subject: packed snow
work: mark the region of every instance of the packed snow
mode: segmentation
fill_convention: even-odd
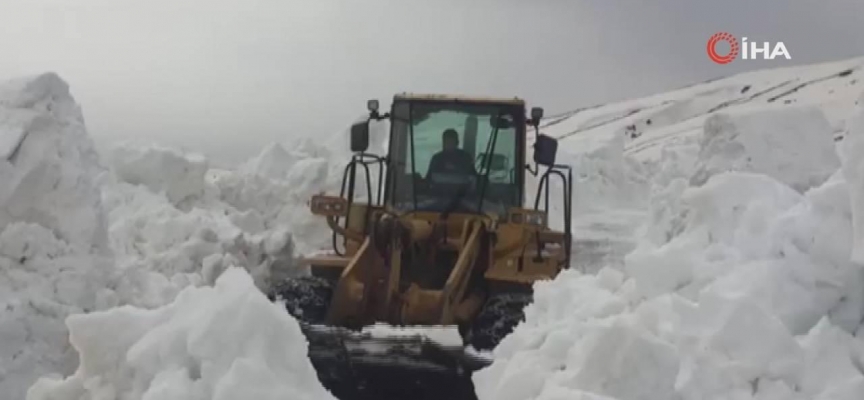
[[[579,110],[548,118],[540,130],[562,140],[557,161],[574,167],[574,265],[554,281],[538,283],[525,321],[492,352],[493,364],[473,376],[479,399],[864,399],[864,116],[861,79],[864,58],[827,64],[751,72],[641,99]],[[329,140],[275,143],[247,162],[230,170],[212,169],[205,156],[160,146],[123,144],[100,156],[89,139],[81,112],[64,81],[52,73],[0,84],[0,227],[0,394],[17,399],[277,398],[289,393],[305,399],[333,398],[316,382],[297,323],[261,293],[274,279],[301,273],[295,258],[329,246],[330,230],[308,212],[308,197],[320,192],[338,193],[349,151],[344,131]],[[372,151],[381,154],[386,148],[386,123],[374,129]],[[374,335],[412,334],[416,331],[377,326],[366,330]],[[457,339],[452,331],[423,331],[446,343]],[[562,207],[554,187],[550,214],[560,215]]]

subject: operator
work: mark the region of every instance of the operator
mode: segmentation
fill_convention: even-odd
[[[445,130],[442,135],[443,149],[432,157],[428,170],[427,178],[433,182],[438,181],[434,176],[448,175],[452,176],[456,175],[463,179],[468,180],[476,175],[476,170],[470,154],[464,150],[459,148],[459,138],[456,130],[451,128]]]

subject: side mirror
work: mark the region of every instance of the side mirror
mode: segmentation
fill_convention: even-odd
[[[379,109],[379,104],[378,100],[373,99],[367,101],[367,108],[369,112],[373,113],[378,111]]]
[[[369,128],[368,121],[365,121],[356,123],[351,126],[350,139],[350,148],[352,152],[363,152],[367,150],[369,145]]]
[[[538,136],[534,146],[534,161],[538,164],[550,167],[554,165],[556,160],[558,142],[557,139],[542,134]]]

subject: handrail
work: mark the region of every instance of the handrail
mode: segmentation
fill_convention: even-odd
[[[548,213],[550,204],[549,197],[550,184],[549,177],[553,174],[560,177],[564,186],[563,191],[564,212],[565,254],[565,268],[569,268],[571,259],[572,239],[572,167],[568,165],[556,164],[549,167],[541,177],[535,198],[534,210],[540,210],[540,196],[542,191],[544,195],[544,211]],[[539,259],[540,251],[539,235],[538,238],[538,257]],[[561,171],[566,170],[567,176]]]
[[[351,206],[354,201],[356,182],[357,164],[361,165],[365,173],[367,193],[370,207],[366,208],[366,221],[364,234],[368,232],[368,222],[371,212],[371,206],[381,204],[384,167],[385,169],[386,158],[371,154],[365,153],[353,154],[351,159],[344,169],[340,192],[340,197],[345,198],[346,184],[348,185],[347,206],[344,225],[341,230],[333,229],[332,238],[332,244],[334,252],[340,256],[344,256],[344,252],[339,250],[337,243],[337,236],[339,232],[345,236],[350,218]],[[373,204],[373,195],[371,179],[369,168],[373,164],[379,164],[379,174],[377,195],[374,199]],[[335,222],[338,227],[338,217]]]

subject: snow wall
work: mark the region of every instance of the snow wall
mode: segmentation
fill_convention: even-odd
[[[22,399],[38,377],[46,376],[28,395],[35,399],[160,398],[236,398],[238,393],[254,393],[263,398],[283,398],[286,392],[310,399],[333,398],[310,376],[311,366],[302,356],[307,346],[294,321],[266,298],[259,289],[267,287],[274,271],[294,273],[296,223],[289,216],[306,205],[299,195],[279,197],[275,186],[293,195],[292,187],[314,190],[320,161],[305,159],[306,170],[293,178],[259,181],[238,171],[241,193],[254,200],[254,193],[270,193],[273,203],[252,207],[239,200],[204,157],[158,146],[117,146],[103,164],[87,134],[81,111],[63,80],[51,73],[0,83],[0,247],[0,398]],[[285,212],[278,224],[269,220],[272,210]],[[271,375],[257,374],[265,365]]]
[[[266,286],[273,273],[300,273],[293,266],[294,254],[327,246],[330,232],[306,211],[308,196],[319,191],[337,192],[348,155],[344,133],[324,145],[308,141],[270,147],[235,171],[211,170],[203,157],[159,147],[119,146],[103,168],[86,135],[79,111],[62,80],[50,74],[8,83],[0,91],[0,146],[7,158],[0,171],[5,182],[0,243],[0,332],[5,336],[0,356],[0,390],[20,399],[39,375],[60,374],[40,380],[29,393],[31,399],[113,398],[122,394],[134,398],[228,398],[242,390],[241,381],[260,384],[259,397],[269,398],[292,388],[307,399],[329,396],[309,380],[309,364],[269,358],[273,338],[247,329],[262,324],[290,339],[281,344],[291,357],[304,351],[290,317],[280,318],[256,288]],[[495,364],[474,376],[479,398],[694,399],[698,398],[857,399],[864,393],[861,319],[863,302],[860,256],[849,261],[861,233],[859,144],[863,116],[850,125],[841,169],[830,142],[805,136],[825,129],[819,113],[806,107],[789,113],[773,108],[718,115],[707,121],[695,154],[665,150],[658,176],[641,170],[623,155],[623,143],[614,140],[600,143],[581,154],[562,152],[562,160],[577,166],[577,209],[649,207],[649,219],[637,246],[623,265],[608,267],[595,276],[568,270],[556,281],[537,284],[535,303],[527,308],[527,320],[494,351]],[[224,317],[239,310],[251,319],[236,325]],[[771,142],[787,131],[797,139],[778,147]],[[262,374],[261,363],[278,365],[279,375]],[[211,349],[216,345],[232,347],[226,358]],[[226,334],[202,335],[202,325]],[[122,335],[103,336],[112,328],[122,329]],[[201,313],[193,318],[186,313],[197,306]],[[768,157],[760,151],[782,149]]]
[[[830,132],[819,109],[808,107],[782,109],[772,107],[715,115],[706,119],[695,170],[681,176],[655,176],[650,183],[650,215],[636,249],[627,255],[623,268],[605,268],[594,276],[570,269],[554,281],[535,284],[535,302],[526,308],[526,320],[493,351],[494,364],[473,376],[479,399],[619,399],[864,399],[864,276],[861,263],[851,257],[860,229],[860,194],[864,184],[858,171],[864,150],[850,150],[841,167]],[[858,147],[864,124],[850,126],[848,148]],[[669,160],[693,158],[668,156]],[[683,171],[671,166],[664,171]]]

